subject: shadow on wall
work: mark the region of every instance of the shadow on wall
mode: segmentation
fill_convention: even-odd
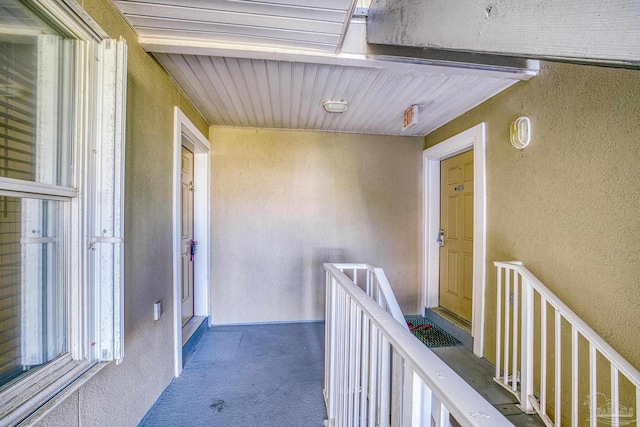
[[[333,263],[356,262],[345,258],[348,256],[343,248],[330,248],[326,247],[314,248],[312,247],[305,251],[303,262],[304,263],[303,292],[302,304],[305,304],[304,312],[311,313],[324,313],[325,299],[325,284],[326,278],[323,263]]]

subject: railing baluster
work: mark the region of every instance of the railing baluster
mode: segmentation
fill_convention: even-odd
[[[331,304],[327,308],[328,316],[326,320],[326,330],[325,337],[327,340],[327,348],[325,348],[325,397],[327,405],[328,419],[332,420],[335,416],[334,412],[335,408],[333,401],[335,394],[335,379],[336,369],[335,364],[336,358],[334,357],[336,332],[335,323],[336,317],[335,310],[336,306],[335,301],[335,296],[336,288],[335,279],[327,273],[327,301]]]
[[[370,364],[370,354],[369,350],[370,342],[370,319],[362,312],[363,319],[362,328],[362,350],[360,395],[359,416],[360,421],[358,425],[362,427],[366,426],[367,414],[367,402],[368,384]]]
[[[589,347],[589,388],[590,392],[589,396],[590,422],[590,427],[597,427],[597,357],[597,353],[594,344],[590,342]]]
[[[500,379],[501,347],[502,336],[501,335],[501,318],[502,284],[502,280],[503,270],[500,266],[497,269],[497,288],[496,292],[497,298],[496,323],[496,334],[495,338],[496,342],[496,352],[495,356],[496,360],[495,367],[495,379],[498,380]]]
[[[443,405],[442,405],[440,400],[434,394],[434,397],[432,405],[432,409],[435,411],[433,415],[433,419],[435,423],[435,427],[440,427],[443,425],[442,422],[442,409]]]
[[[342,384],[343,367],[341,363],[341,355],[342,343],[341,336],[343,332],[343,322],[341,310],[342,298],[342,288],[336,294],[335,305],[336,303],[336,323],[342,327],[336,329],[335,348],[333,355],[335,362],[335,381],[333,402],[333,406],[335,409],[334,417],[336,420],[341,417],[340,408],[340,399],[341,397],[340,388]]]
[[[393,346],[392,345],[390,350],[391,366],[391,388],[390,401],[391,407],[390,420],[392,426],[402,426],[402,417],[403,405],[402,405],[404,386],[403,387],[404,379],[404,364],[402,359]]]
[[[513,296],[513,300],[512,304],[513,308],[513,337],[512,364],[513,368],[512,381],[512,390],[517,393],[518,361],[518,338],[519,306],[519,279],[520,277],[518,273],[514,271]]]
[[[541,336],[540,379],[540,396],[539,407],[542,415],[546,415],[546,405],[547,383],[547,303],[545,298],[540,294],[541,320]]]
[[[404,359],[402,360],[403,374],[403,382],[401,402],[401,426],[406,427],[412,427],[412,417],[414,400],[413,396],[415,389],[413,383],[414,377],[414,373],[410,365]]]
[[[370,378],[369,382],[370,386],[369,393],[369,405],[368,420],[369,422],[368,427],[375,427],[377,423],[378,410],[379,406],[378,396],[379,376],[379,361],[378,357],[379,343],[379,336],[378,329],[375,325],[371,325],[371,342],[370,355],[371,359],[369,373],[370,371]]]
[[[356,305],[357,316],[356,317],[356,364],[354,372],[356,379],[354,391],[354,425],[357,427],[361,426],[360,407],[360,397],[362,393],[362,378],[361,374],[363,355],[363,337],[362,333],[363,329],[363,314],[361,309]]]
[[[350,359],[350,350],[349,343],[351,336],[350,308],[351,302],[351,298],[347,295],[345,295],[344,313],[345,319],[344,351],[344,370],[345,370],[343,391],[344,389],[343,400],[343,421],[342,426],[347,426],[349,419],[349,399],[350,391],[349,387],[350,375],[349,367]]]
[[[509,373],[509,361],[510,341],[509,343],[510,335],[510,304],[511,282],[511,270],[506,270],[505,291],[505,305],[504,312],[505,316],[504,351],[504,367],[503,376],[504,374],[503,382],[506,387],[508,385]]]
[[[556,308],[555,313],[555,349],[554,347],[555,355],[555,425],[557,427],[561,426],[561,376],[561,314]]]
[[[447,407],[441,402],[440,403],[440,410],[439,415],[440,425],[442,426],[449,427],[451,426],[450,419],[450,413]]]
[[[358,285],[358,271],[355,267],[353,270],[353,280],[354,284]]]
[[[578,331],[572,326],[572,358],[571,356],[572,364],[572,408],[571,421],[573,427],[578,427],[578,396],[579,390],[578,365],[579,361],[578,356]]]
[[[331,314],[331,307],[333,306],[331,296],[331,279],[327,270],[325,273],[325,336],[324,359],[325,357],[324,388],[323,390],[325,399],[326,399],[330,392],[330,377],[331,373],[330,366],[331,357],[330,356],[332,331],[331,323],[333,318]],[[331,419],[331,414],[328,414],[329,419]]]
[[[634,414],[636,414],[636,420],[638,420],[640,416],[640,387],[637,387],[636,385],[636,401],[635,410]]]
[[[339,419],[342,420],[344,415],[344,393],[345,387],[344,383],[346,374],[346,368],[344,359],[345,357],[345,342],[346,326],[345,311],[344,307],[347,296],[345,292],[341,292],[340,297],[340,325],[341,323],[339,343],[340,347],[337,356],[339,358],[340,368],[339,391],[338,407]]]
[[[380,411],[382,411],[382,397],[380,389],[382,388],[382,345],[383,347],[382,338],[382,334],[378,330],[378,346],[376,350],[378,354],[377,359],[378,363],[376,367],[376,385],[377,383],[376,392],[376,426],[382,425],[380,419]]]
[[[349,329],[348,360],[349,376],[348,374],[347,417],[347,426],[352,427],[354,424],[354,399],[356,384],[356,358],[357,354],[356,339],[356,335],[358,334],[358,330],[356,326],[356,308],[354,300],[350,300],[349,305],[349,315],[350,325]]]
[[[521,327],[522,327],[521,348],[521,373],[520,378],[521,400],[521,407],[526,412],[532,412],[533,407],[529,397],[533,398],[534,365],[533,367],[534,345],[534,293],[531,284],[524,278],[522,278],[522,308]]]
[[[380,384],[380,418],[379,423],[380,427],[388,426],[390,422],[390,405],[391,401],[390,390],[390,385],[391,375],[390,368],[391,364],[390,349],[390,344],[387,338],[383,335],[381,338],[381,350],[380,365],[381,367],[380,371],[381,375]]]
[[[340,326],[337,330],[337,335],[336,339],[337,347],[334,357],[336,358],[336,372],[337,376],[336,381],[336,387],[335,406],[336,410],[335,417],[336,421],[342,419],[342,397],[344,369],[343,363],[344,345],[343,341],[344,327],[344,322],[342,309],[343,299],[343,291],[341,288],[336,302],[337,306],[337,313],[338,323]]]
[[[411,426],[416,427],[431,426],[431,414],[432,392],[426,385],[418,375],[414,371],[413,380],[413,387],[412,420]]]
[[[611,368],[611,427],[619,427],[619,420],[620,422],[619,413],[620,406],[619,397],[619,374],[617,369],[612,363]]]

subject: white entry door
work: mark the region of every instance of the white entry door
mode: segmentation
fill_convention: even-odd
[[[181,236],[182,283],[181,288],[182,312],[182,325],[186,324],[194,315],[194,267],[195,255],[193,249],[194,225],[194,203],[193,190],[194,168],[194,153],[183,146],[181,158]]]

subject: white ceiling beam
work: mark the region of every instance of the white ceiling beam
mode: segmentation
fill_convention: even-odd
[[[369,43],[483,53],[531,58],[564,60],[638,67],[640,63],[640,0],[483,0],[373,0],[369,11],[368,30]]]
[[[284,48],[271,46],[247,45],[236,43],[225,43],[199,38],[187,39],[144,35],[139,38],[139,42],[146,51],[152,53],[175,54],[222,57],[268,60],[347,66],[407,70],[415,70],[421,66],[428,67],[432,72],[440,69],[444,72],[463,75],[475,75],[489,77],[512,78],[516,80],[527,80],[538,74],[539,66],[537,61],[465,55],[445,57],[438,53],[434,53],[421,49],[386,48],[378,46],[368,45],[366,41],[366,21],[353,19],[345,37],[343,49],[340,53],[335,53],[317,50]]]

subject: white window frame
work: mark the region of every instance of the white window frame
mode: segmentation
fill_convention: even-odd
[[[110,361],[120,362],[123,357],[123,334],[124,156],[124,132],[126,81],[126,42],[112,40],[74,0],[22,0],[32,9],[51,22],[65,35],[78,41],[75,51],[75,119],[72,124],[75,167],[72,187],[57,186],[0,177],[0,195],[59,200],[66,202],[65,227],[67,234],[65,273],[67,278],[67,352],[41,367],[21,376],[16,381],[0,391],[0,425],[33,424]]]

